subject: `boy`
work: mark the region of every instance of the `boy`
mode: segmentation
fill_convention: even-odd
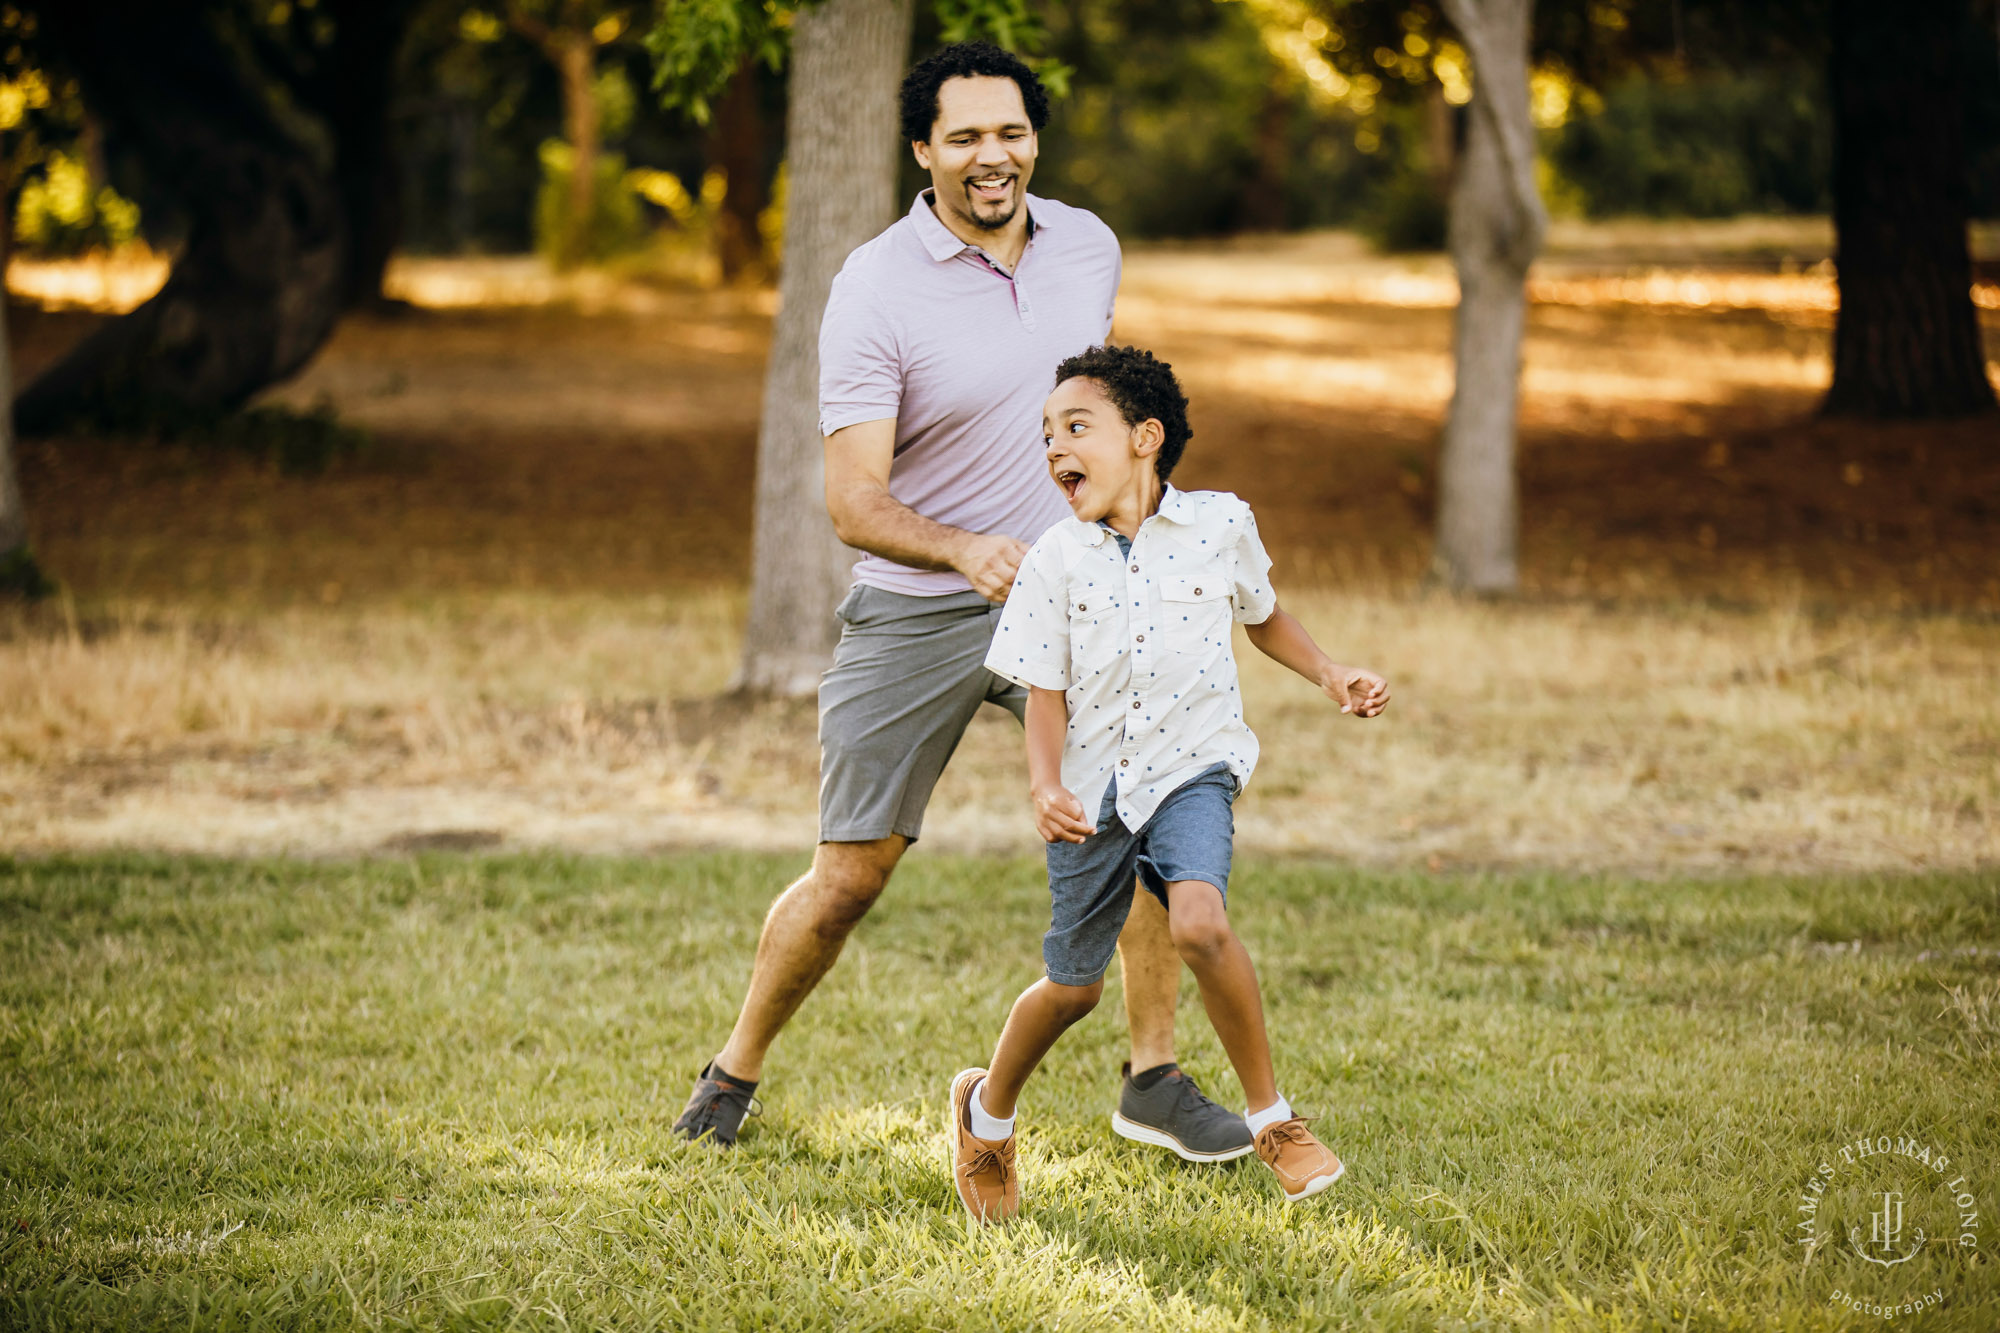
[[[1247,505],[1227,492],[1180,492],[1165,484],[1189,438],[1185,399],[1167,364],[1138,349],[1099,346],[1062,362],[1043,416],[1048,468],[1074,514],[1043,535],[1024,559],[987,658],[988,669],[1029,689],[1026,723],[1032,802],[1046,850],[1054,912],[1043,946],[1047,975],[1016,1000],[989,1067],[960,1071],[950,1097],[955,1189],[970,1214],[981,1221],[1006,1221],[1020,1207],[1013,1120],[1020,1089],[1060,1034],[1094,1008],[1129,905],[1134,874],[1167,906],[1174,945],[1197,978],[1206,1010],[1242,1084],[1255,1151],[1277,1174],[1288,1204],[1314,1196],[1334,1183],[1345,1169],[1276,1090],[1254,966],[1229,925],[1224,904],[1234,831],[1230,805],[1253,769],[1259,746],[1243,720],[1231,643],[1231,619],[1243,623],[1256,648],[1317,684],[1346,713],[1373,718],[1390,700],[1380,675],[1333,663],[1277,603],[1268,581],[1269,565]]]

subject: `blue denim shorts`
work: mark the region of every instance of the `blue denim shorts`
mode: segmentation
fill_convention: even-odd
[[[1135,877],[1166,906],[1168,883],[1195,880],[1213,884],[1226,897],[1233,842],[1233,803],[1240,786],[1227,764],[1216,764],[1170,793],[1135,835],[1117,815],[1115,782],[1107,789],[1096,819],[1097,832],[1081,843],[1057,842],[1046,845],[1053,922],[1044,939],[1044,959],[1048,978],[1059,984],[1085,986],[1100,980],[1116,950],[1116,944],[1130,910]]]

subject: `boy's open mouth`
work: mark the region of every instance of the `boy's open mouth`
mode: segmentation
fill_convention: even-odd
[[[1067,497],[1073,501],[1087,479],[1081,471],[1065,469],[1054,474],[1057,484],[1064,490]]]

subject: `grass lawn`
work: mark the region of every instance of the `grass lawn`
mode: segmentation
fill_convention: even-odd
[[[1350,1163],[1347,1180],[1312,1205],[1288,1209],[1258,1164],[1196,1169],[1111,1136],[1107,1122],[1120,1050],[1116,998],[1061,1045],[1022,1103],[1027,1220],[1002,1232],[969,1231],[945,1169],[940,1107],[950,1074],[985,1057],[1012,995],[1034,976],[1047,906],[1035,864],[917,854],[776,1053],[765,1078],[765,1112],[733,1156],[679,1148],[667,1136],[692,1072],[726,1032],[766,900],[799,860],[734,853],[641,860],[447,857],[349,862],[248,862],[145,857],[0,863],[0,1327],[1077,1328],[1507,1327],[1808,1329],[1881,1326],[1833,1294],[1879,1303],[1942,1295],[1919,1327],[1989,1330],[2000,1323],[2000,884],[1994,875],[1647,882],[1598,878],[1388,875],[1250,859],[1235,883],[1240,922],[1264,975],[1283,1087]],[[1185,1061],[1225,1101],[1237,1092],[1188,983],[1181,1015]],[[1886,1268],[1856,1257],[1885,1190],[1902,1194],[1909,1262]],[[1795,1242],[1800,1195],[1825,1162],[1816,1251]],[[1883,1135],[1950,1165],[1850,1148]]]

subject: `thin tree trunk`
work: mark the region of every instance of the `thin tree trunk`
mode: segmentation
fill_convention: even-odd
[[[563,96],[565,133],[571,148],[570,204],[561,257],[565,263],[578,262],[586,257],[592,234],[596,199],[596,176],[600,145],[600,120],[593,84],[596,49],[594,38],[587,30],[566,30],[556,33],[555,59],[560,71]]]
[[[144,423],[234,409],[257,391],[297,370],[322,345],[338,314],[345,230],[327,162],[286,131],[199,6],[180,0],[74,0],[43,10],[45,30],[82,83],[85,97],[113,136],[142,154],[153,177],[177,192],[190,221],[186,245],[161,291],[135,310],[103,326],[30,385],[15,404],[15,426],[25,434],[46,433],[79,416]]]
[[[1995,392],[1987,374],[1977,313],[1972,301],[1960,43],[1971,28],[1964,0],[1891,7],[1876,0],[1837,0],[1832,7],[1831,85],[1835,117],[1834,210],[1838,241],[1836,260],[1840,298],[1835,335],[1833,381],[1822,410],[1830,415],[1894,418],[1961,417],[1995,408]]]
[[[1534,178],[1535,143],[1528,99],[1528,51],[1533,0],[1444,0],[1444,8],[1471,55],[1475,82],[1466,142],[1457,164],[1448,235],[1461,292],[1454,332],[1455,384],[1440,455],[1434,577],[1455,590],[1494,594],[1512,591],[1518,584],[1517,402],[1527,272],[1542,243],[1547,221]]]
[[[13,459],[13,434],[10,413],[0,413],[0,594],[5,592],[4,581],[8,567],[26,547],[28,536],[26,513]],[[11,401],[12,393],[11,357],[4,300],[0,298],[0,403]]]
[[[835,537],[824,503],[822,438],[817,426],[818,328],[831,281],[850,251],[880,231],[893,218],[898,145],[896,92],[911,38],[912,0],[830,0],[800,11],[794,28],[787,141],[790,176],[778,313],[766,381],[759,438],[751,602],[737,689],[784,695],[810,695],[830,657],[838,626],[831,613],[847,585],[852,554]]]
[[[759,104],[756,61],[745,60],[717,107],[708,160],[726,173],[726,187],[717,223],[718,256],[725,281],[758,274],[763,264],[763,241],[759,229],[759,216],[770,200],[764,168],[764,136]]]

